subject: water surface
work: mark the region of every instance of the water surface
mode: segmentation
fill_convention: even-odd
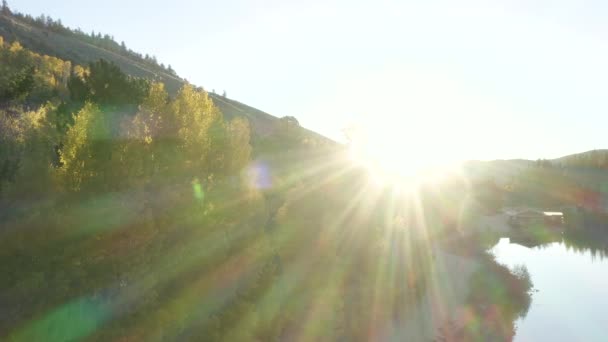
[[[491,250],[497,261],[511,268],[520,265],[525,265],[530,274],[534,287],[531,304],[527,314],[516,322],[517,329],[514,341],[608,341],[608,260],[604,251],[582,247],[579,243],[575,246],[563,239],[533,247],[527,247],[521,244],[513,243],[507,238],[503,238]]]

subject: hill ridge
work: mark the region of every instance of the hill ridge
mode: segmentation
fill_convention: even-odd
[[[34,26],[19,18],[14,14],[0,13],[0,35],[8,42],[18,41],[25,47],[35,52],[63,59],[77,64],[84,65],[100,59],[105,59],[118,65],[125,73],[135,77],[140,77],[164,83],[168,92],[174,95],[187,81],[177,76],[161,70],[154,70],[132,56],[127,56],[69,35]],[[248,118],[255,136],[266,136],[272,134],[276,127],[279,117],[273,115],[235,100],[210,92],[209,95],[225,116],[229,118],[241,116]],[[303,131],[317,139],[321,139],[325,142],[336,143],[330,139],[318,133],[302,127]],[[137,54],[129,49],[130,53]]]

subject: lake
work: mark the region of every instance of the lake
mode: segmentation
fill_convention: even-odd
[[[523,264],[528,270],[534,287],[531,304],[527,313],[515,322],[516,329],[515,341],[608,341],[608,261],[605,250],[587,248],[579,243],[573,244],[563,238],[558,238],[556,242],[551,242],[529,247],[513,242],[508,238],[502,238],[491,250],[498,262],[511,268]]]

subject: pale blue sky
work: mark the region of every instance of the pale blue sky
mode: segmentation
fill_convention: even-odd
[[[228,96],[277,116],[294,115],[305,126],[334,138],[340,138],[342,128],[354,122],[367,127],[372,137],[383,144],[403,145],[403,152],[407,153],[421,146],[429,146],[430,152],[445,153],[457,158],[528,158],[551,157],[608,146],[608,2],[604,1],[432,1],[255,1],[233,0],[197,1],[126,1],[12,0],[8,4],[18,11],[35,15],[48,14],[69,26],[111,34],[134,50],[156,55],[161,62],[171,64],[181,76],[208,89],[227,90]]]

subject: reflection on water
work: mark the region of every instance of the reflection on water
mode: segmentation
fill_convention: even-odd
[[[515,341],[608,341],[608,262],[605,233],[591,234],[587,232],[583,235],[582,233],[563,235],[559,233],[543,239],[515,239],[503,238],[491,250],[497,261],[511,268],[524,264],[529,271],[534,287],[531,306],[525,317],[517,319]]]

